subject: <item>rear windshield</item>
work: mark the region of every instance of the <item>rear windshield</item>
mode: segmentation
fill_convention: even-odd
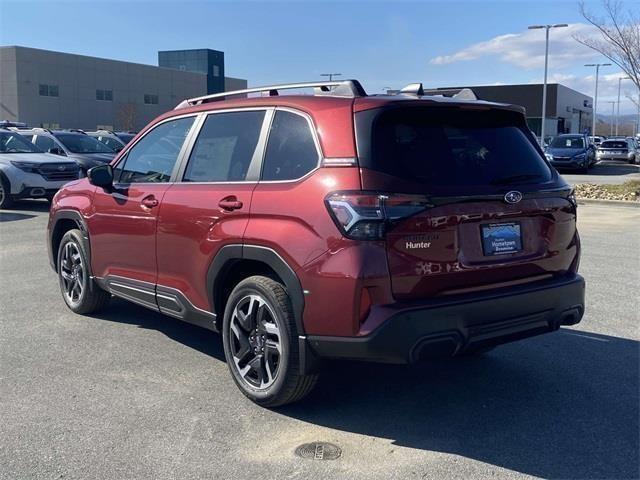
[[[628,144],[624,141],[606,141],[601,143],[601,148],[611,148],[626,149]]]
[[[457,108],[442,108],[415,107],[411,108],[397,108],[381,112],[372,121],[370,129],[371,147],[361,148],[367,140],[360,135],[367,127],[357,120],[359,157],[363,166],[397,177],[430,186],[452,187],[463,186],[501,185],[550,181],[552,176],[550,169],[525,132],[526,127],[518,114],[514,112],[494,110],[489,111],[468,110]]]

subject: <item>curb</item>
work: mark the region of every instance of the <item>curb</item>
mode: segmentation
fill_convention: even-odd
[[[636,201],[609,200],[603,199],[594,199],[582,198],[578,197],[577,200],[579,205],[582,204],[592,204],[596,205],[617,206],[636,208],[640,208],[640,202]]]

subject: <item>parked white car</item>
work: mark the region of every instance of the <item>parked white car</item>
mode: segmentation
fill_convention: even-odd
[[[58,189],[66,183],[79,177],[79,167],[76,162],[53,154],[45,153],[18,133],[4,128],[0,128],[0,209],[8,208],[12,205],[14,200],[24,198],[44,198],[51,199]]]

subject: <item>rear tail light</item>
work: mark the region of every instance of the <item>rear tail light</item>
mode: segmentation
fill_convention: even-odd
[[[416,214],[432,206],[427,197],[419,195],[391,194],[385,194],[373,192],[333,192],[327,196],[325,201],[328,209],[337,226],[346,237],[359,240],[379,240],[384,238],[386,232],[396,221]]]

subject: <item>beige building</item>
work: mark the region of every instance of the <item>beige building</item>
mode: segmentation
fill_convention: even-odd
[[[0,120],[25,122],[30,126],[39,126],[51,128],[75,128],[90,129],[103,128],[119,130],[139,130],[155,117],[173,108],[184,99],[207,94],[207,77],[206,73],[119,61],[16,46],[0,47]],[[224,77],[225,90],[246,88],[247,80]]]

